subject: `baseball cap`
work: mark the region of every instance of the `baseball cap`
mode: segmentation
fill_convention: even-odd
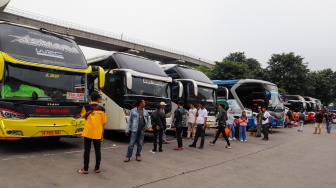
[[[162,101],[161,103],[160,101],[160,105],[163,106],[163,105],[166,106],[167,104],[166,103]]]

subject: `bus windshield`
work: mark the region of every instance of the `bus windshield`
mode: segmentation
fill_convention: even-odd
[[[134,77],[132,79],[132,89],[131,89],[126,92],[128,92],[127,94],[151,96],[157,97],[168,98],[170,95],[170,91],[168,83],[156,80],[144,78]]]
[[[283,104],[280,98],[280,93],[279,95],[277,86],[268,84],[265,84],[266,94],[270,94],[271,96],[270,100],[271,102],[269,103],[269,107],[275,109],[281,109],[282,111],[283,107]]]
[[[214,102],[215,100],[214,101],[215,96],[214,96],[215,94],[214,89],[210,88],[203,87],[199,86],[198,89],[198,99],[201,101],[210,102]]]
[[[86,78],[85,74],[79,73],[73,73],[61,71],[56,71],[48,69],[43,69],[30,67],[28,68],[8,64],[5,74],[5,84],[1,83],[1,98],[11,100],[32,100],[33,98],[33,93],[38,96],[34,100],[43,101],[53,101],[76,102],[86,102],[85,91]]]

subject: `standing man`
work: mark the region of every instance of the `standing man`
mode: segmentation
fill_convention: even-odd
[[[100,97],[99,93],[93,92],[91,95],[91,101],[89,105],[85,105],[82,109],[81,116],[86,119],[86,121],[82,135],[84,138],[84,167],[77,172],[83,174],[88,174],[89,162],[90,157],[91,143],[93,142],[94,147],[95,151],[96,161],[94,172],[100,173],[101,151],[101,142],[103,138],[104,125],[107,121],[105,110],[105,108],[99,105],[98,105]]]
[[[127,152],[126,157],[123,162],[129,162],[131,157],[133,153],[134,145],[137,141],[137,146],[136,159],[137,161],[141,161],[141,152],[144,139],[145,130],[149,128],[151,126],[151,122],[150,117],[146,109],[144,109],[145,105],[145,101],[142,99],[138,99],[136,104],[137,106],[130,111],[130,113],[127,123],[128,121],[125,131],[126,136],[131,133]]]
[[[222,134],[225,139],[227,143],[227,144],[226,148],[231,149],[230,143],[227,135],[226,134],[224,129],[226,125],[227,117],[226,111],[224,110],[225,106],[224,104],[220,104],[219,107],[219,113],[216,119],[216,122],[218,122],[218,129],[214,140],[209,143],[213,146],[216,142],[220,134],[222,133]]]
[[[332,123],[333,115],[329,110],[328,108],[325,115],[326,121],[326,125],[327,133],[329,133],[330,134],[332,126]]]
[[[268,135],[269,125],[270,119],[270,115],[265,106],[263,106],[262,109],[263,114],[262,117],[262,125],[264,138],[262,140],[266,141],[269,140]]]
[[[305,118],[306,117],[304,111],[301,110],[299,114],[298,130],[298,132],[303,132],[303,129]]]
[[[261,137],[262,120],[263,113],[261,107],[261,106],[258,107],[257,122],[257,133],[256,137]]]
[[[188,122],[187,120],[188,126],[187,138],[188,140],[191,136],[193,140],[195,138],[196,128],[195,129],[196,123],[196,116],[197,110],[194,106],[194,104],[190,104],[190,108],[188,112],[187,111],[188,118]]]
[[[165,114],[161,112],[161,106],[159,103],[157,106],[157,110],[151,114],[151,122],[152,128],[154,132],[154,148],[152,151],[152,152],[156,152],[157,150],[157,140],[159,140],[159,152],[162,152],[162,140],[163,142],[162,136],[164,128],[165,116]]]
[[[176,132],[176,134],[178,146],[177,148],[174,148],[174,150],[179,150],[179,151],[183,150],[182,135],[183,125],[182,120],[182,116],[186,114],[186,112],[184,108],[183,109],[184,103],[183,101],[179,101],[178,103],[178,107],[174,112],[174,121],[173,121],[175,126]]]
[[[208,113],[206,109],[205,108],[205,102],[201,101],[199,105],[199,109],[198,109],[196,117],[197,117],[197,125],[195,138],[193,142],[189,147],[196,147],[197,142],[199,137],[201,136],[202,137],[199,149],[203,149],[205,137],[205,131],[207,119],[207,115]]]
[[[229,136],[229,140],[236,140],[235,135],[234,119],[233,112],[232,114],[232,110],[230,107],[227,112],[227,124],[228,124],[231,136],[230,138]]]
[[[324,117],[322,113],[322,112],[321,108],[315,116],[315,132],[312,134],[317,134],[317,130],[319,130],[318,134],[321,134],[322,124]]]
[[[163,144],[171,144],[167,141],[166,130],[166,118],[163,123],[163,127],[164,127],[163,131],[162,140]],[[165,113],[165,108],[167,104],[163,101],[161,102],[160,103],[161,108],[160,110],[164,115]]]

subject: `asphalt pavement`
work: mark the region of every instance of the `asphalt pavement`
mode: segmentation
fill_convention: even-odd
[[[336,188],[336,167],[335,160],[336,126],[335,124],[331,134],[327,134],[324,126],[321,134],[313,134],[313,124],[309,124],[304,127],[304,132],[298,132],[296,128],[276,128],[268,141],[263,141],[248,134],[247,142],[231,141],[232,149],[225,149],[226,143],[221,137],[213,147],[209,143],[214,137],[214,130],[207,130],[206,140],[204,149],[192,148],[187,147],[193,141],[189,139],[183,139],[184,151],[178,151],[172,150],[178,145],[172,135],[169,139],[171,143],[163,146],[163,152],[151,153],[152,145],[152,136],[150,132],[146,137],[142,152],[142,162],[136,162],[134,155],[128,163],[123,162],[129,139],[124,134],[115,132],[106,132],[106,137],[102,143],[102,152],[101,173],[97,174],[93,172],[95,158],[93,147],[91,154],[89,174],[85,175],[75,172],[83,166],[83,138],[63,138],[57,143],[48,142],[44,140],[37,139],[18,141],[0,141],[0,188],[27,187],[116,187],[149,187],[153,188],[164,187],[236,187],[250,187],[254,188],[267,187],[281,188],[286,187],[294,188],[311,187]]]

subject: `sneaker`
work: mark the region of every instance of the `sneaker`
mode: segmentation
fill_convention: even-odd
[[[196,148],[196,145],[191,145],[193,144],[189,145],[189,147],[193,147]]]
[[[229,138],[230,142],[232,139],[230,136]]]
[[[243,142],[243,140],[239,140],[242,142]]]
[[[231,149],[231,146],[226,146],[227,149]]]
[[[210,145],[213,146],[215,144],[211,141],[210,140]]]
[[[236,140],[235,136],[234,138],[233,136],[233,140]]]
[[[157,152],[157,150],[155,149],[150,150],[153,152]]]
[[[245,139],[244,141],[246,142],[248,140]]]

